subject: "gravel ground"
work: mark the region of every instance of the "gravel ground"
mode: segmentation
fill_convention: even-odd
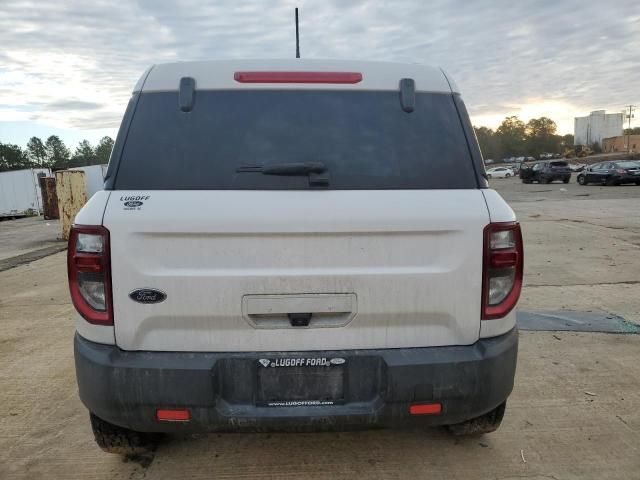
[[[54,252],[56,248],[64,248],[64,241],[57,239],[62,236],[59,220],[46,220],[42,217],[36,217],[0,221],[0,271],[21,263],[20,257],[27,258],[32,261],[37,258],[41,258]],[[38,256],[33,253],[43,251],[46,255]]]

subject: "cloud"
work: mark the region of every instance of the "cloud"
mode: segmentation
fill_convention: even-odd
[[[52,102],[42,107],[46,110],[54,110],[52,111],[63,110],[67,111],[70,110],[92,110],[101,108],[101,105],[99,103],[83,101],[79,100],[57,100],[59,101]]]
[[[507,114],[543,111],[550,105],[549,115],[562,115],[562,125],[572,125],[571,116],[599,108],[618,111],[629,102],[640,103],[640,93],[636,80],[640,72],[640,2],[623,0],[604,4],[579,0],[520,2],[502,0],[458,2],[441,0],[392,2],[329,0],[321,2],[285,0],[252,2],[187,0],[145,0],[126,2],[71,0],[55,2],[4,0],[0,3],[0,30],[3,39],[0,54],[0,103],[3,119],[25,118],[57,126],[86,129],[118,126],[133,84],[149,64],[180,60],[289,57],[294,55],[293,7],[301,6],[301,47],[303,57],[406,61],[440,65],[457,80],[474,121],[494,123]]]

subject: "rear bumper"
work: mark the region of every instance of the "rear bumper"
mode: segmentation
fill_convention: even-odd
[[[640,182],[640,175],[619,175],[621,176],[614,177],[615,181],[619,183],[633,183]]]
[[[76,334],[74,342],[76,371],[80,397],[89,410],[106,421],[138,431],[194,432],[217,431],[312,430],[454,424],[486,413],[505,401],[512,390],[517,358],[518,332],[515,328],[502,336],[481,340],[470,346],[309,352],[239,353],[128,352],[112,346],[93,343]],[[325,406],[261,406],[256,402],[259,359],[319,358],[344,358],[343,403]],[[192,416],[189,422],[158,422],[155,418],[156,408],[188,408]],[[438,415],[409,416],[408,410],[411,403],[442,403],[442,413]]]

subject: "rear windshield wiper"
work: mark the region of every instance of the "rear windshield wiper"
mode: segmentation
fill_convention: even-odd
[[[326,171],[326,166],[321,162],[294,162],[290,163],[279,163],[267,165],[248,165],[237,168],[236,172],[240,173],[247,172],[259,172],[266,175],[307,175],[310,173],[321,173]]]
[[[310,185],[324,184],[328,184],[329,178],[327,168],[323,162],[292,162],[290,163],[279,163],[267,165],[247,165],[241,166],[236,169],[236,173],[242,173],[255,172],[267,175],[298,176],[308,175]]]

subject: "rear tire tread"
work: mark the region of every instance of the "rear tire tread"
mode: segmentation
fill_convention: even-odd
[[[161,434],[138,432],[106,422],[93,414],[90,414],[90,420],[96,443],[104,452],[128,456],[135,456],[149,454],[153,452],[161,438]]]
[[[496,431],[499,427],[503,419],[506,407],[506,401],[505,401],[493,410],[485,414],[461,423],[447,426],[448,431],[456,436],[482,435]]]

